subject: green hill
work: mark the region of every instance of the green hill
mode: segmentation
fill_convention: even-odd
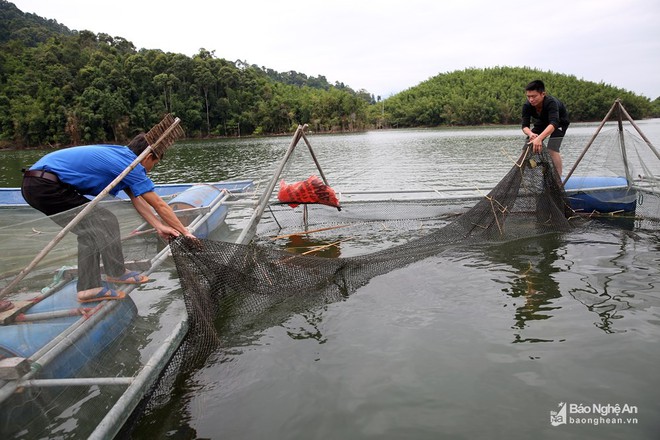
[[[54,35],[71,35],[74,33],[63,25],[54,20],[50,20],[42,18],[34,14],[24,13],[18,9],[15,5],[5,0],[0,0],[0,44],[6,43],[15,39],[28,46],[34,46],[45,41]]]
[[[17,148],[46,145],[58,146],[103,142],[125,142],[140,131],[150,128],[168,112],[179,116],[188,136],[194,137],[289,133],[300,123],[309,123],[313,131],[353,131],[367,128],[366,112],[372,98],[365,90],[356,92],[342,83],[332,85],[322,76],[315,78],[294,72],[280,73],[243,62],[216,58],[213,52],[202,49],[193,57],[149,49],[137,50],[131,42],[123,38],[87,31],[71,31],[55,22],[19,11],[11,2],[0,1],[0,146]]]
[[[509,67],[496,67],[483,69],[472,68],[438,75],[384,101],[380,110],[383,125],[399,127],[434,126],[445,125],[510,124],[518,123],[524,98],[524,86],[532,80],[539,79],[545,81],[547,93],[556,97],[566,104],[572,121],[587,121],[602,120],[616,98],[620,98],[628,111],[635,119],[653,116],[652,103],[646,98],[610,85],[582,80],[574,76],[527,68]]]

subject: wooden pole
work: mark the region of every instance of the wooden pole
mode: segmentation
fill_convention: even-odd
[[[314,162],[315,162],[316,166],[325,185],[329,186],[328,182],[325,176],[317,159],[310,143],[303,131],[302,136],[302,138],[306,144]]]
[[[335,226],[327,227],[311,230],[302,231],[288,234],[271,237],[271,240],[275,240],[284,238],[288,238],[294,236],[305,235],[313,233],[331,230],[347,227],[351,225],[345,224],[347,225],[339,225]]]
[[[630,174],[629,168],[626,148],[625,143],[623,125],[623,107],[621,103],[617,99],[617,120],[619,133],[619,137],[620,147],[628,188],[630,188],[633,183]]]
[[[260,220],[267,205],[270,197],[284,168],[300,139],[306,126],[299,125],[286,152],[284,157],[280,163],[266,189],[262,195],[247,225],[242,231],[236,241],[237,244],[247,244],[251,239],[252,232],[256,229],[256,225]]]
[[[628,113],[625,108],[621,104],[621,110],[627,119],[646,143],[656,156],[659,160],[660,158],[660,154],[656,148],[655,148],[651,142],[645,135],[637,125]]]
[[[582,159],[595,140],[601,130],[605,124],[610,118],[613,112],[619,101],[618,98],[610,109],[605,117],[601,122],[596,131],[584,149],[567,175],[562,184],[565,185],[568,180],[571,176]]]
[[[312,253],[320,251],[339,244],[343,242],[351,240],[354,237],[348,237],[342,240],[339,240],[335,242],[320,246],[317,247],[308,251],[302,253],[299,255],[308,255]]]

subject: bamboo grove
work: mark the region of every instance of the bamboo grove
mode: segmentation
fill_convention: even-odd
[[[557,97],[565,103],[572,121],[591,121],[602,120],[616,98],[620,98],[633,117],[642,118],[660,115],[660,100],[656,99],[653,104],[649,99],[610,85],[582,80],[574,76],[542,71],[529,68],[496,67],[483,69],[472,68],[438,75],[390,98],[383,105],[386,123],[401,127],[452,125],[515,124],[520,123],[521,107],[524,101],[524,86],[535,78],[545,81],[547,93]]]
[[[626,107],[637,118],[658,115],[658,102],[608,85],[579,80],[571,76],[522,68],[469,69],[440,75],[384,100],[364,90],[355,91],[342,83],[330,84],[324,76],[312,77],[294,71],[282,73],[240,61],[230,61],[216,57],[214,51],[202,49],[192,57],[153,49],[138,49],[127,39],[86,31],[72,31],[55,21],[24,13],[6,0],[0,0],[0,147],[20,148],[49,145],[61,146],[108,142],[124,142],[159,121],[165,112],[181,117],[188,137],[240,136],[290,133],[301,123],[308,123],[311,130],[319,132],[344,132],[377,128],[518,123],[524,83],[538,77],[546,81],[550,93],[559,97],[567,104],[573,120],[599,120],[616,97],[622,98]]]

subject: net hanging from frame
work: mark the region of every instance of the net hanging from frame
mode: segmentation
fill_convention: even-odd
[[[240,244],[203,240],[197,241],[178,239],[170,243],[184,293],[190,324],[186,354],[179,354],[188,361],[213,349],[224,335],[240,334],[243,329],[278,321],[297,310],[343,299],[375,277],[444,251],[452,247],[507,240],[570,229],[570,213],[563,190],[547,153],[537,154],[526,148],[517,162],[498,185],[469,210],[444,226],[401,244],[367,254],[349,257],[332,258],[295,254],[260,243]],[[369,219],[357,215],[360,224],[370,224]],[[344,206],[343,213],[351,217],[351,206]],[[380,224],[379,216],[375,216],[374,226]]]

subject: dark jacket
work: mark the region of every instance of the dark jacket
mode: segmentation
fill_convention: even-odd
[[[527,102],[523,105],[522,112],[522,128],[529,127],[531,122],[535,123],[532,129],[533,133],[538,134],[542,133],[548,125],[552,124],[555,128],[555,133],[563,135],[570,123],[567,110],[564,104],[556,98],[549,95],[545,95],[541,112],[539,114],[534,106]]]

